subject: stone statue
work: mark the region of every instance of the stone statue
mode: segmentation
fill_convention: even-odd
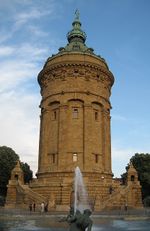
[[[78,210],[77,210],[75,215],[71,216],[68,220],[69,225],[70,223],[70,227],[69,231],[83,231],[88,230],[86,231],[91,231],[92,225],[93,223],[90,217],[91,213],[91,211],[89,209],[85,209],[83,214]]]

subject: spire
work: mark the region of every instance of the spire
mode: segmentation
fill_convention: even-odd
[[[68,32],[67,37],[69,43],[76,41],[76,42],[80,42],[84,43],[86,39],[86,34],[85,32],[81,30],[81,25],[82,25],[80,21],[80,17],[79,19],[80,15],[78,8],[75,12],[75,18],[72,24],[73,28],[72,30]]]

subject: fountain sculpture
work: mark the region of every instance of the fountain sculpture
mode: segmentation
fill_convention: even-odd
[[[76,213],[76,210],[79,210],[82,214],[85,209],[90,209],[90,206],[88,198],[88,194],[84,183],[82,174],[79,167],[76,167],[75,170],[74,188],[74,213]]]
[[[85,231],[87,228],[87,231],[91,231],[92,225],[93,223],[90,217],[91,213],[92,213],[90,207],[88,199],[88,194],[85,186],[84,183],[81,171],[80,171],[79,167],[76,167],[75,171],[74,190],[74,208],[72,210],[72,208],[70,209],[70,213],[67,218],[68,223],[70,224],[70,228],[69,231]],[[73,214],[73,210],[74,209],[74,212]]]

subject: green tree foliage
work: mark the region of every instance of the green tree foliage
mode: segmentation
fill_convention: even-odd
[[[6,193],[7,188],[6,188],[8,181],[10,178],[12,169],[14,168],[16,164],[18,159],[19,159],[19,157],[15,152],[15,151],[8,147],[4,146],[0,146],[0,193],[1,195],[5,195]]]
[[[33,174],[32,170],[31,170],[29,165],[26,163],[21,162],[21,167],[24,173],[24,181],[25,183],[29,183],[30,180],[32,180]]]
[[[5,196],[7,191],[7,185],[10,178],[12,169],[14,168],[19,158],[18,154],[16,154],[14,150],[8,147],[4,146],[0,146],[0,195],[1,195]],[[30,166],[26,163],[21,162],[21,167],[24,173],[24,179],[25,183],[28,183],[32,178],[32,171],[30,170]]]
[[[138,175],[138,180],[139,178],[142,188],[142,196],[145,201],[147,197],[150,197],[150,154],[146,153],[147,154],[141,153],[136,153],[130,160],[133,164],[133,165],[137,171]],[[127,172],[123,174],[121,176],[124,183],[126,181],[127,173]],[[129,163],[126,168],[127,171],[129,167]]]

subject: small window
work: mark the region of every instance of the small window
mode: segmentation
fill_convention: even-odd
[[[58,111],[54,110],[52,112],[52,120],[57,120],[57,112]]]
[[[54,112],[54,120],[58,119],[57,118],[57,114],[55,110]]]
[[[94,114],[95,119],[97,122],[98,118],[98,111],[95,111]]]
[[[73,162],[77,162],[78,158],[78,157],[77,153],[73,153]]]
[[[78,108],[73,108],[73,118],[76,119],[78,118]]]
[[[131,181],[134,181],[135,179],[134,175],[131,175]]]
[[[52,163],[55,163],[56,161],[56,155],[54,154],[52,154]]]
[[[15,180],[18,180],[18,174],[15,174]]]
[[[98,163],[98,154],[95,154],[95,163]]]

